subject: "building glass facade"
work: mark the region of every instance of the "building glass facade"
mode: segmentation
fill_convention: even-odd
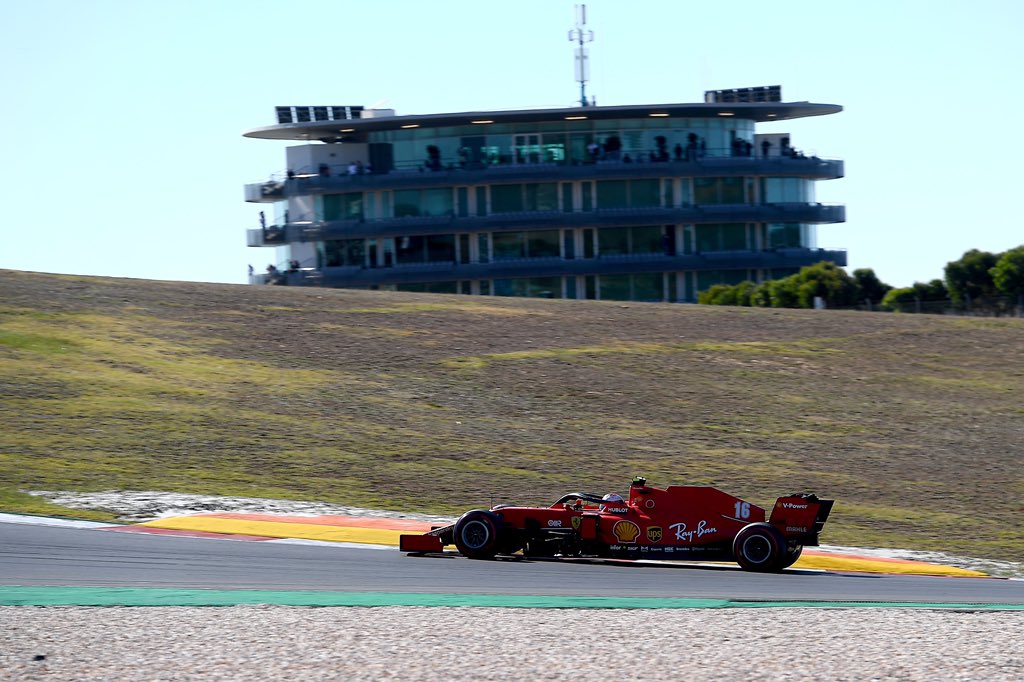
[[[757,133],[757,123],[840,111],[835,105],[773,103],[760,105],[706,104],[540,110],[400,117],[377,111],[349,121],[306,121],[250,131],[247,136],[301,141],[287,151],[287,173],[246,189],[247,200],[271,205],[272,221],[249,233],[249,245],[285,248],[286,272],[253,281],[481,295],[647,301],[694,301],[698,292],[715,284],[763,280],[824,259],[845,266],[845,252],[816,248],[816,225],[844,221],[845,209],[815,202],[815,182],[843,176],[842,162],[804,156],[791,146],[789,135]]]

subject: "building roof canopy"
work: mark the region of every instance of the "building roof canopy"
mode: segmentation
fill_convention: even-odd
[[[435,128],[479,124],[483,129],[489,124],[527,123],[621,119],[672,118],[702,118],[731,117],[758,122],[786,120],[837,113],[843,111],[840,105],[803,102],[759,102],[755,103],[706,103],[571,107],[563,108],[487,111],[378,117],[328,121],[316,121],[282,124],[257,128],[244,132],[245,137],[264,139],[308,141],[322,139],[361,139],[366,133],[407,128]]]

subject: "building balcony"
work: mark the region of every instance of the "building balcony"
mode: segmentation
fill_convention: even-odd
[[[488,263],[457,263],[452,261],[399,264],[388,267],[365,268],[356,266],[329,267],[310,273],[316,277],[304,283],[333,287],[357,287],[467,280],[590,275],[605,275],[658,272],[699,271],[733,269],[784,269],[804,267],[824,260],[845,267],[847,260],[845,250],[788,248],[765,251],[729,251],[684,255],[667,255],[659,253],[605,256],[587,259],[541,258],[504,260]]]
[[[247,231],[248,246],[276,246],[297,242],[375,237],[422,236],[458,233],[519,231],[526,229],[548,229],[590,227],[621,227],[651,225],[745,222],[825,224],[845,222],[845,206],[815,203],[777,203],[773,204],[745,204],[609,209],[576,212],[540,211],[494,214],[486,216],[411,216],[373,220],[305,221]]]
[[[844,176],[844,161],[811,157],[739,157],[715,156],[689,161],[630,163],[619,161],[604,161],[575,165],[553,163],[489,165],[470,167],[448,166],[434,172],[420,168],[393,170],[389,172],[352,175],[333,172],[327,176],[316,173],[299,173],[293,178],[274,179],[245,186],[245,201],[255,203],[268,203],[295,196],[362,191],[397,189],[411,189],[519,182],[548,182],[582,180],[613,180],[676,177],[761,176],[780,177],[795,177],[817,180],[836,179]]]

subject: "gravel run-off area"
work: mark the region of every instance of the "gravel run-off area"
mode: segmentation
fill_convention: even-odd
[[[1024,615],[1020,612],[981,613],[908,609],[861,609],[590,610],[392,607],[378,608],[320,608],[273,606],[229,607],[0,607],[0,677],[6,680],[279,680],[283,679],[410,680],[578,680],[620,676],[626,679],[685,680],[1024,680]]]

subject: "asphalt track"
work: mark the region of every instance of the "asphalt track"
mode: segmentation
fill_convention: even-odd
[[[472,561],[457,556],[412,557],[391,549],[256,542],[111,532],[83,529],[0,523],[0,586],[46,586],[301,591],[363,593],[520,596],[737,600],[764,601],[897,602],[1024,605],[1024,582],[992,579],[930,577],[789,570],[781,574],[757,574],[726,568],[526,560]]]

